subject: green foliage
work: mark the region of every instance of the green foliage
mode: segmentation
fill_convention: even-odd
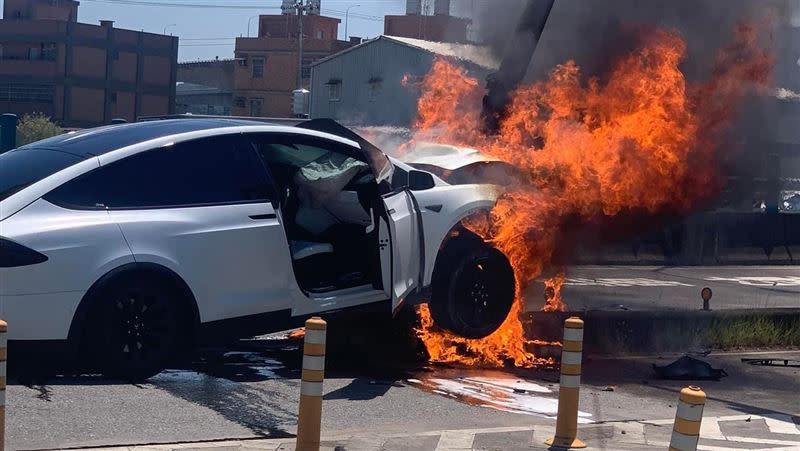
[[[22,116],[17,126],[17,146],[21,146],[44,139],[62,134],[64,130],[55,123],[48,117],[39,113]]]
[[[708,329],[705,337],[708,343],[715,348],[728,349],[742,347],[771,347],[800,346],[800,318],[782,319],[755,316],[731,322],[720,321],[714,324]]]

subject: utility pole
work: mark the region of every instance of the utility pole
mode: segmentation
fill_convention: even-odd
[[[302,75],[303,65],[303,47],[304,41],[303,33],[304,35],[303,26],[303,19],[307,6],[303,0],[297,0],[296,7],[298,18],[298,24],[299,32],[298,41],[299,39],[298,48],[298,61],[297,84],[297,89],[303,89],[303,79]]]

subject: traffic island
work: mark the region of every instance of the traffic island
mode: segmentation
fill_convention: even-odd
[[[580,316],[586,323],[584,352],[589,354],[618,355],[671,352],[684,352],[701,349],[714,349],[795,347],[800,346],[800,308],[794,309],[779,309],[700,311],[604,311],[564,312],[527,312],[522,318],[527,336],[548,341],[559,341],[563,322],[570,316]]]

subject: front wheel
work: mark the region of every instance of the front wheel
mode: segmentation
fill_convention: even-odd
[[[134,381],[141,381],[157,374],[165,368],[181,342],[181,332],[177,292],[166,284],[130,276],[119,280],[100,292],[94,302],[89,318],[87,344],[94,364],[105,376]]]
[[[448,255],[448,259],[433,282],[430,310],[435,324],[465,338],[476,339],[488,336],[500,327],[510,312],[515,296],[515,281],[514,272],[505,254],[483,242],[466,246],[460,246]]]

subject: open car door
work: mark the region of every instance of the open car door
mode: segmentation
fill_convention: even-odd
[[[391,267],[391,282],[389,286],[384,286],[385,291],[392,297],[392,312],[396,313],[408,295],[412,293],[419,285],[422,245],[420,241],[421,235],[413,195],[409,191],[404,190],[384,196],[384,202],[388,219],[388,237],[381,236],[382,243],[389,239],[390,246],[381,246],[381,265],[385,275]],[[385,263],[390,263],[388,269]]]
[[[421,224],[413,194],[406,190],[396,190],[383,196],[385,213],[378,222],[378,231],[381,271],[383,275],[383,290],[392,300],[392,312],[396,313],[403,302],[419,285],[423,242],[422,244]],[[297,125],[298,128],[304,128],[329,133],[349,139],[359,144],[374,173],[377,183],[387,185],[392,173],[392,165],[388,158],[380,149],[351,130],[330,119],[314,119]]]

